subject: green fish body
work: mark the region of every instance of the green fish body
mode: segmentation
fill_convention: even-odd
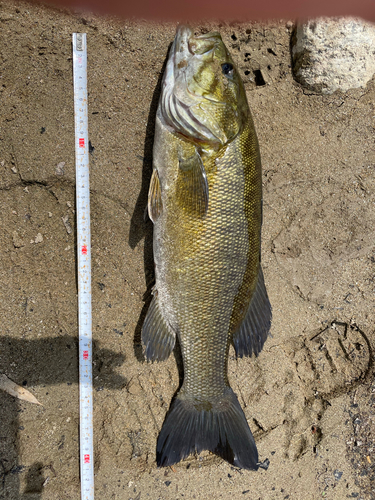
[[[177,334],[181,348],[184,370],[183,384],[172,404],[159,436],[157,446],[157,461],[159,466],[171,465],[193,453],[208,449],[238,467],[256,470],[259,466],[256,446],[244,414],[227,378],[228,350],[232,341],[239,357],[259,354],[268,335],[271,323],[271,309],[264,283],[260,262],[262,202],[261,164],[258,143],[243,84],[230,55],[218,33],[195,36],[189,27],[180,26],[171,49],[164,76],[156,121],[153,168],[149,192],[148,211],[154,225],[154,252],[156,279],[153,298],[142,329],[142,334],[147,360],[165,360],[173,349]]]

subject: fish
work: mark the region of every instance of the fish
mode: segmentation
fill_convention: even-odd
[[[142,338],[146,360],[163,361],[169,357],[178,339],[182,355],[184,376],[182,385],[173,400],[158,437],[156,448],[157,466],[170,466],[195,453],[208,450],[241,469],[257,470],[259,465],[257,448],[244,413],[229,383],[227,371],[229,349],[232,342],[237,357],[259,355],[270,331],[272,315],[261,266],[262,178],[259,146],[243,83],[235,64],[219,33],[211,32],[196,35],[189,26],[179,25],[167,59],[157,111],[153,151],[153,167],[148,196],[148,214],[154,225],[153,241],[155,280],[152,299],[142,327]]]

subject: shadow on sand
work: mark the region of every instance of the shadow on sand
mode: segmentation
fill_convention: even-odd
[[[12,380],[26,388],[37,385],[48,386],[60,384],[78,384],[78,337],[66,336],[36,340],[15,339],[4,335],[0,340],[0,373],[5,372],[5,365],[9,366],[9,360],[15,360],[12,364]],[[37,462],[27,467],[19,463],[19,453],[18,434],[20,427],[18,416],[21,410],[18,400],[0,390],[0,498],[12,500],[18,499],[37,500],[42,498],[43,487],[48,475],[54,475],[54,470],[50,471],[51,465]],[[125,378],[115,372],[115,369],[125,361],[125,356],[106,349],[101,349],[98,343],[93,342],[94,390],[104,389],[119,390],[124,388],[127,382]],[[19,474],[26,472],[26,486],[22,494],[19,490]],[[14,497],[14,491],[20,492]]]

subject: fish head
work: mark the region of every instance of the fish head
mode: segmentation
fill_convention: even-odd
[[[242,81],[231,56],[218,32],[213,32],[196,36],[189,27],[183,25],[178,27],[175,39],[171,48],[162,85],[162,93],[160,101],[160,111],[165,124],[177,133],[196,143],[203,149],[211,148],[217,150],[233,140],[241,130],[248,119],[249,111],[245,92]]]

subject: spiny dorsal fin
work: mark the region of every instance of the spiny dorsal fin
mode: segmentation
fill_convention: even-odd
[[[272,314],[272,310],[265,286],[263,273],[260,265],[259,268],[257,284],[246,314],[243,321],[240,326],[233,335],[233,342],[237,357],[250,356],[254,353],[257,357],[261,351],[268,336],[271,325]]]
[[[174,348],[175,342],[175,333],[165,320],[160,310],[157,293],[153,298],[147,313],[142,329],[142,341],[145,346],[145,354],[147,361],[162,361],[167,359]]]
[[[194,155],[186,159],[179,159],[179,168],[176,192],[178,201],[181,207],[189,214],[198,217],[202,217],[206,214],[208,207],[208,200],[209,196],[208,185],[205,169],[201,158],[198,152],[195,151]]]
[[[149,216],[153,223],[155,223],[161,213],[163,207],[162,203],[160,182],[158,172],[156,169],[154,169],[152,175],[149,188],[148,197],[148,212]]]

